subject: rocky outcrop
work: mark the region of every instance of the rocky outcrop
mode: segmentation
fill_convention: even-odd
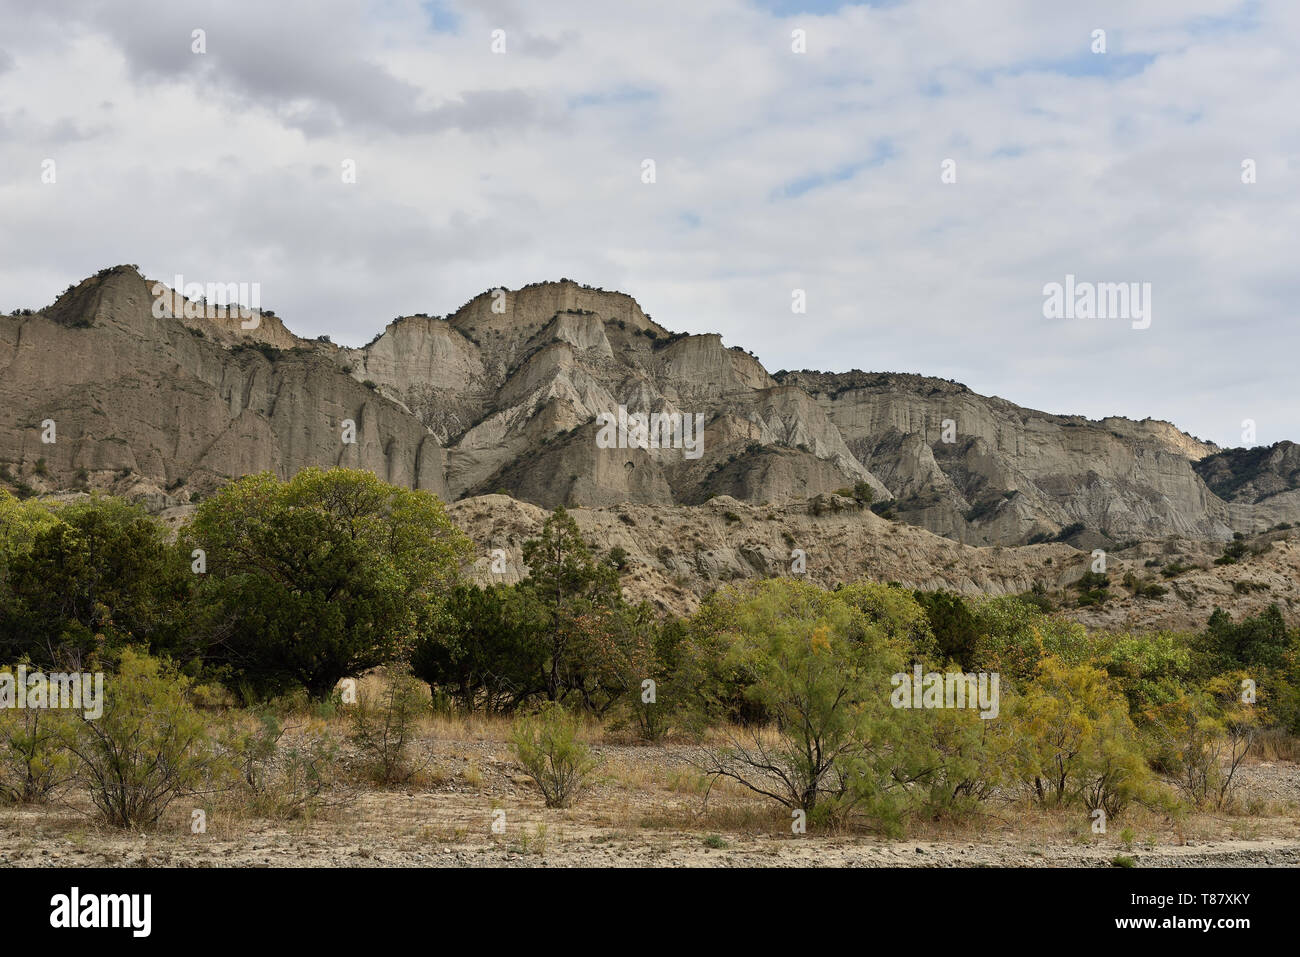
[[[1271,446],[1246,449],[1230,449],[1200,458],[1193,464],[1197,473],[1217,496],[1229,502],[1258,504],[1300,489],[1300,445],[1284,440]]]
[[[1162,421],[1094,420],[1032,411],[944,380],[891,373],[767,372],[753,356],[713,335],[670,334],[627,296],[563,280],[483,293],[447,317],[420,315],[398,318],[361,349],[299,338],[269,311],[249,317],[191,301],[123,266],[83,281],[38,313],[0,318],[1,480],[19,489],[111,488],[163,506],[183,502],[233,476],[266,468],[286,475],[306,465],[357,464],[395,482],[430,489],[451,499],[500,492],[543,506],[699,505],[721,495],[754,505],[793,507],[846,488],[868,489],[873,508],[966,546],[1027,544],[1062,539],[1083,547],[1169,539],[1217,541],[1300,519],[1300,453],[1288,442],[1267,450],[1219,450]],[[639,447],[634,430],[604,443],[600,423],[622,409],[625,416],[661,414],[703,421],[702,443],[689,452],[666,431],[667,447]],[[42,422],[56,422],[57,441],[42,443]]]
[[[406,409],[363,384],[322,357],[326,348],[301,342],[283,351],[261,337],[235,341],[232,331],[219,322],[209,329],[196,320],[153,315],[151,285],[132,270],[120,268],[79,284],[43,313],[0,320],[0,404],[7,416],[0,430],[0,462],[17,488],[103,488],[142,498],[159,507],[177,503],[233,477],[268,469],[285,477],[309,465],[351,465],[371,470],[390,481],[447,495],[445,453],[434,434]],[[276,337],[275,326],[267,321],[255,332]]]
[[[1109,598],[1097,604],[1082,604],[1076,584],[1096,563],[1092,552],[1060,543],[1015,547],[971,547],[911,526],[885,520],[847,498],[828,494],[805,503],[761,507],[720,496],[698,507],[625,504],[601,509],[579,508],[571,511],[585,539],[602,555],[619,548],[624,553],[623,590],[630,599],[647,601],[662,611],[691,613],[711,590],[728,583],[772,577],[803,577],[827,588],[864,578],[922,589],[943,589],[969,596],[1022,594],[1031,591],[1072,619],[1102,629],[1200,629],[1216,607],[1228,608],[1235,618],[1260,612],[1276,603],[1290,622],[1300,621],[1300,531],[1278,531],[1249,538],[1245,557],[1230,564],[1215,564],[1223,547],[1185,539],[1139,544],[1107,556]],[[522,543],[537,535],[549,512],[506,496],[488,495],[454,502],[449,513],[480,547],[471,575],[482,583],[518,581],[529,573],[522,560]],[[494,572],[491,559],[494,548],[505,552],[504,570]]]

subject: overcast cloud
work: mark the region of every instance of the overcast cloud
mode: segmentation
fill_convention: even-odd
[[[263,300],[299,334],[359,345],[399,314],[449,312],[481,290],[563,277],[627,292],[674,331],[717,332],[776,368],[924,372],[1051,412],[1162,418],[1223,445],[1241,445],[1241,420],[1255,419],[1260,443],[1300,438],[1296,367],[1300,244],[1300,5],[1292,1],[1134,0],[1070,4],[1023,0],[860,4],[789,0],[466,2],[263,0],[97,2],[0,0],[0,309],[45,305],[66,286],[109,264],[137,263],[150,278],[261,282]],[[1142,330],[1121,319],[1044,319],[1043,286],[1069,274],[1086,281],[1151,283],[1152,323]],[[807,290],[808,315],[791,315],[791,290]],[[645,158],[656,160],[657,183],[640,181]],[[193,30],[206,30],[206,54],[191,52]],[[806,30],[807,53],[791,52],[794,29]],[[1107,53],[1091,53],[1095,29],[1105,29]],[[956,183],[940,182],[944,160],[956,161]],[[57,183],[40,180],[45,159],[56,161]],[[492,31],[505,30],[506,53],[492,53]],[[343,183],[343,161],[356,161],[357,183]],[[1255,161],[1257,183],[1241,182],[1245,159]]]

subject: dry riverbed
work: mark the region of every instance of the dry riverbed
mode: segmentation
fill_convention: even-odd
[[[412,785],[388,789],[358,788],[347,802],[307,820],[272,821],[210,803],[205,833],[191,833],[192,799],[174,803],[157,828],[136,834],[98,825],[81,795],[70,791],[49,807],[0,809],[0,866],[390,867],[465,866],[549,867],[738,866],[1110,866],[1120,854],[1141,867],[1300,866],[1300,766],[1283,761],[1250,763],[1244,769],[1239,805],[1252,813],[1197,814],[1178,824],[1138,807],[1110,825],[1108,835],[1092,835],[1089,818],[1079,812],[1041,812],[1019,804],[992,803],[987,816],[961,825],[913,825],[903,840],[860,833],[792,835],[786,811],[725,781],[711,789],[689,760],[695,750],[685,745],[654,747],[595,744],[602,765],[594,785],[572,809],[548,810],[502,739],[464,726],[423,738],[418,749],[425,768]]]

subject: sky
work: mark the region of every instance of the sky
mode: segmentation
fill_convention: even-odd
[[[399,314],[448,314],[479,292],[563,277],[628,293],[670,330],[719,333],[776,369],[923,372],[1050,413],[1161,418],[1226,447],[1300,439],[1296,367],[1300,330],[1300,5],[1291,0],[1163,0],[1044,3],[1039,0],[841,3],[824,0],[546,0],[276,0],[136,0],[128,5],[70,0],[0,0],[0,310],[43,306],[70,284],[112,264],[136,263],[150,279],[259,283],[262,302],[299,334],[359,346]],[[1075,283],[1132,283],[1149,292],[1149,325],[1121,317],[1045,316],[1045,288]],[[807,312],[791,311],[801,289]]]

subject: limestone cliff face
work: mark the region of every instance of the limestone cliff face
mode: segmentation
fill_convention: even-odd
[[[1177,536],[1226,540],[1235,529],[1252,530],[1266,519],[1231,509],[1208,489],[1192,465],[1217,450],[1163,422],[1110,419],[1094,421],[1027,410],[1000,399],[982,397],[955,383],[909,375],[788,373],[779,378],[811,392],[865,466],[883,478],[898,500],[896,510],[909,521],[969,543],[1014,543],[1050,537],[1077,523],[1108,541]]]
[[[277,351],[270,342],[282,341],[274,323],[266,322],[240,342],[229,325],[154,315],[152,285],[132,270],[122,267],[77,285],[43,313],[0,320],[0,404],[6,415],[0,427],[0,461],[15,479],[39,489],[85,487],[104,488],[142,498],[159,507],[174,504],[230,478],[266,469],[287,477],[305,466],[347,464],[366,468],[391,481],[446,494],[445,454],[434,435],[403,407],[379,395],[323,358],[325,347],[300,341],[290,351]],[[356,442],[344,442],[345,419],[354,422]]]
[[[448,317],[412,316],[393,321],[367,347],[347,348],[298,338],[270,312],[248,320],[222,310],[204,310],[128,267],[116,267],[84,281],[36,314],[0,318],[0,481],[45,491],[96,486],[143,497],[160,507],[175,505],[230,478],[265,468],[287,475],[306,465],[357,464],[397,483],[429,489],[451,499],[500,492],[543,506],[691,506],[721,495],[754,505],[793,506],[863,482],[879,511],[965,545],[1027,544],[1061,537],[1082,548],[1170,538],[1214,541],[1300,519],[1300,455],[1294,446],[1222,452],[1163,422],[1067,417],[1028,410],[944,380],[886,373],[767,372],[753,356],[713,335],[675,335],[652,320],[632,298],[565,280],[480,294]],[[620,410],[703,419],[703,438],[695,451],[598,442],[600,417]],[[56,422],[56,443],[41,443],[44,421]],[[344,442],[346,422],[355,426],[355,442]]]

